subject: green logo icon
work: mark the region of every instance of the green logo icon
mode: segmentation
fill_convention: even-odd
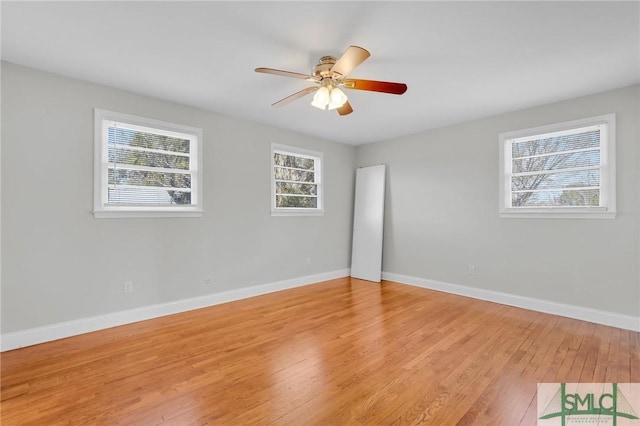
[[[574,384],[569,391],[566,383],[561,383],[542,412],[539,412],[539,420],[559,418],[562,426],[566,425],[567,418],[571,416],[590,416],[596,418],[609,417],[613,426],[617,426],[619,419],[639,420],[639,418],[628,399],[622,392],[617,383],[605,384]],[[632,400],[638,406],[637,396],[635,394]],[[546,423],[538,421],[539,426]],[[538,402],[540,403],[540,385]]]

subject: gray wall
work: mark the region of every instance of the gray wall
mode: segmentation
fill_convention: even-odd
[[[636,86],[480,120],[356,148],[227,117],[217,114],[2,62],[2,333],[251,286],[348,268],[350,259],[354,167],[384,163],[388,165],[387,195],[383,270],[389,272],[635,316],[640,314],[639,274],[640,200],[639,104],[640,86]],[[618,217],[612,220],[504,219],[498,218],[498,133],[603,114],[617,113],[617,179]],[[93,107],[109,109],[203,128],[205,141],[205,215],[200,219],[94,219],[92,214],[93,162]],[[269,208],[269,149],[271,141],[324,152],[327,208],[323,217],[271,217]],[[135,292],[124,296],[121,287],[126,280],[134,281]],[[467,275],[467,265],[476,265],[477,275]],[[206,276],[213,277],[213,286],[202,285]]]
[[[355,159],[355,148],[240,120],[177,104],[125,92],[2,62],[2,329],[3,333],[255,285],[349,268]],[[94,219],[92,214],[93,174],[93,107],[108,109],[202,128],[204,132],[204,217],[185,219]],[[270,212],[270,142],[292,145],[324,152],[325,169],[325,214],[321,217],[271,217]],[[126,295],[121,291],[125,280],[134,281],[135,292]],[[214,278],[212,287],[202,284],[206,275]]]
[[[387,195],[383,271],[424,279],[456,284],[635,316],[640,314],[639,265],[639,109],[640,85],[604,93],[457,125],[411,136],[357,147],[358,166],[384,163],[388,165]],[[498,217],[498,133],[604,114],[611,112],[617,114],[617,218],[612,220],[526,219],[502,219]],[[477,274],[468,276],[468,265],[475,265]]]

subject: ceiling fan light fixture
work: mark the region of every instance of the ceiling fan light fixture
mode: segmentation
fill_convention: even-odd
[[[319,109],[326,110],[334,110],[344,105],[347,100],[347,96],[339,88],[328,85],[330,86],[324,86],[318,89],[312,100],[311,105]]]
[[[336,110],[341,117],[352,113],[353,109],[346,95],[338,86],[353,90],[376,92],[400,95],[405,93],[407,89],[407,84],[383,81],[346,78],[353,70],[368,58],[370,54],[367,50],[361,47],[351,45],[338,60],[332,56],[321,56],[319,63],[314,67],[311,75],[265,67],[256,68],[255,72],[277,75],[299,79],[303,79],[315,84],[290,95],[272,104],[273,107],[279,107],[288,104],[309,94],[314,93],[311,105],[316,108],[323,110]]]

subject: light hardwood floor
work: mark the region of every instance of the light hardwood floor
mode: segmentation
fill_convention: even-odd
[[[3,353],[1,372],[1,425],[106,425],[123,424],[148,425],[166,424],[179,425],[375,425],[379,424],[482,425],[536,425],[536,383],[541,382],[640,382],[640,333],[554,316],[388,282],[377,284],[345,278],[106,330]]]

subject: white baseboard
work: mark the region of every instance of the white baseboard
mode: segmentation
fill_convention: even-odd
[[[487,290],[414,277],[388,272],[382,272],[382,278],[386,280],[473,298],[540,312],[572,318],[634,331],[640,332],[640,317],[636,317],[572,305],[570,305]]]
[[[0,351],[6,351],[108,328],[206,307],[306,285],[349,276],[350,269],[341,270],[317,274],[286,280],[243,288],[160,304],[153,305],[86,318],[3,334],[0,338]]]
[[[3,334],[0,338],[0,351],[6,351],[108,328],[192,310],[320,282],[350,276],[350,269],[335,271],[307,276],[212,294],[198,297],[122,311]],[[382,272],[382,279],[415,286],[502,304],[591,322],[640,332],[640,318],[582,307],[470,287],[387,272]]]

